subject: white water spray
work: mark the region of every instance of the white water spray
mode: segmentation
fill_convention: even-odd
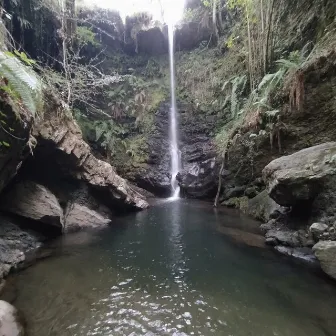
[[[180,189],[177,179],[177,175],[180,169],[180,154],[178,146],[178,140],[177,109],[176,103],[175,84],[175,76],[174,53],[174,26],[171,22],[168,26],[169,47],[170,67],[170,75],[171,97],[170,122],[170,141],[171,163],[171,183],[173,192],[172,197],[177,198],[179,197]]]

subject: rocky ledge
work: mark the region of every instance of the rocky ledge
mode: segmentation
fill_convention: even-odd
[[[16,137],[10,137],[0,130],[0,134],[8,143],[8,150],[2,147],[0,155],[0,207],[2,212],[11,216],[16,215],[15,223],[25,218],[23,225],[17,226],[8,220],[0,219],[0,279],[27,261],[28,256],[34,255],[45,239],[38,232],[42,232],[48,237],[58,234],[77,231],[83,229],[100,228],[114,222],[118,214],[125,211],[135,211],[144,209],[149,206],[145,197],[141,193],[141,189],[135,188],[117,174],[111,165],[98,159],[93,155],[89,146],[83,139],[81,131],[62,103],[48,93],[45,98],[49,110],[34,120],[24,111],[16,118],[13,106],[3,103],[4,110],[8,116],[8,124],[15,131]],[[29,221],[29,227],[33,227],[35,231],[27,230]]]
[[[265,234],[266,243],[275,248],[278,252],[301,259],[309,261],[318,260],[323,271],[336,280],[336,142],[329,142],[301,150],[291,155],[283,156],[270,162],[262,171],[263,180],[256,179],[248,185],[227,188],[222,196],[222,205],[238,208],[250,216],[263,222],[261,229]]]
[[[0,280],[11,272],[11,271],[16,270],[27,264],[31,261],[39,257],[38,252],[42,245],[45,238],[42,234],[36,232],[28,229],[22,229],[19,225],[15,224],[8,218],[2,216],[0,219]]]
[[[263,178],[266,184],[268,194],[262,203],[264,210],[271,199],[275,208],[262,219],[269,221],[261,227],[265,232],[267,243],[276,247],[278,251],[288,254],[288,250],[292,251],[290,255],[296,256],[298,249],[312,250],[319,261],[323,270],[336,280],[336,142],[329,142],[323,144],[304,149],[291,155],[281,157],[268,164],[263,171]]]
[[[95,189],[104,191],[108,197],[106,201],[113,207],[116,203],[127,207],[141,210],[148,207],[145,197],[131,188],[127,181],[119,176],[111,165],[98,159],[93,155],[89,146],[82,138],[82,134],[79,127],[72,117],[68,117],[64,114],[60,117],[58,111],[62,109],[62,104],[54,101],[52,112],[44,116],[44,118],[37,126],[34,130],[34,135],[37,140],[38,147],[37,152],[39,156],[34,162],[38,165],[43,160],[48,160],[57,166],[64,175],[84,182]]]

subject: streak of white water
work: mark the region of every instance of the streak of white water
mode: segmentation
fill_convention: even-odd
[[[170,71],[171,100],[170,119],[170,141],[171,163],[171,183],[173,192],[172,195],[173,198],[179,198],[180,188],[177,179],[177,175],[180,169],[181,165],[180,157],[180,153],[178,145],[178,135],[177,112],[176,100],[175,85],[175,79],[174,44],[174,26],[171,22],[168,26],[169,44]]]

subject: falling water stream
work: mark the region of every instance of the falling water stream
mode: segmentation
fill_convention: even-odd
[[[173,192],[172,195],[173,198],[179,198],[180,188],[177,179],[177,175],[179,171],[181,166],[180,161],[180,154],[178,144],[178,133],[177,114],[177,110],[175,88],[175,82],[174,47],[174,28],[173,24],[168,24],[169,46],[170,68],[171,103],[170,118],[170,140],[171,162],[171,183]]]

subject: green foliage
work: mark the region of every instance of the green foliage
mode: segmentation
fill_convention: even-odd
[[[107,94],[110,101],[108,105],[110,108],[112,117],[116,120],[126,117],[131,117],[135,119],[135,126],[139,126],[146,117],[147,114],[149,114],[157,108],[160,102],[164,100],[166,96],[164,87],[155,81],[149,82],[145,81],[139,77],[131,75],[125,76],[124,81],[111,87]]]
[[[227,150],[228,146],[234,143],[240,131],[244,126],[251,127],[260,127],[263,131],[258,134],[252,134],[250,144],[254,143],[254,137],[262,136],[268,133],[270,137],[270,144],[273,149],[273,139],[277,135],[279,151],[281,151],[281,146],[280,133],[286,127],[281,121],[279,109],[274,108],[271,103],[271,96],[284,85],[284,81],[287,75],[294,73],[298,70],[305,59],[300,52],[296,51],[291,53],[287,59],[281,59],[276,62],[278,69],[275,73],[267,74],[263,77],[256,90],[250,93],[248,99],[243,98],[248,76],[235,76],[223,83],[222,91],[227,93],[230,97],[231,105],[231,116],[232,120],[226,124],[219,131],[215,140],[218,149],[220,153]]]
[[[139,78],[130,75],[126,77],[125,76],[125,80],[119,84],[115,85],[111,90],[107,92],[110,102],[108,105],[111,109],[112,115],[114,119],[120,119],[121,117],[130,116],[137,118],[140,118],[143,113],[148,109],[146,88],[147,90],[147,84]]]
[[[16,51],[15,53],[26,65],[23,64],[13,53],[7,52],[0,52],[0,62],[1,90],[7,94],[12,101],[23,104],[31,114],[35,117],[42,107],[43,102],[42,99],[42,84],[30,66],[35,63],[27,57],[24,53],[20,53]]]
[[[90,44],[95,47],[97,47],[101,46],[101,45],[96,38],[96,34],[89,28],[85,26],[79,26],[76,31],[77,37],[78,40],[81,45],[85,45]]]
[[[251,0],[228,0],[227,3],[228,8],[230,9],[241,8],[245,8],[250,5],[251,5]]]
[[[270,74],[266,74],[261,81],[258,86],[258,94],[253,104],[268,109],[273,109],[269,105],[270,96],[274,92],[279,88],[283,86],[284,80],[287,74],[297,71],[305,59],[299,51],[295,51],[290,54],[288,59],[282,59],[275,61],[278,66],[278,71]]]
[[[234,118],[239,112],[239,98],[242,94],[243,93],[246,86],[247,81],[247,77],[248,76],[244,75],[242,76],[238,76],[233,79],[231,83],[232,83],[231,98],[231,117]]]

